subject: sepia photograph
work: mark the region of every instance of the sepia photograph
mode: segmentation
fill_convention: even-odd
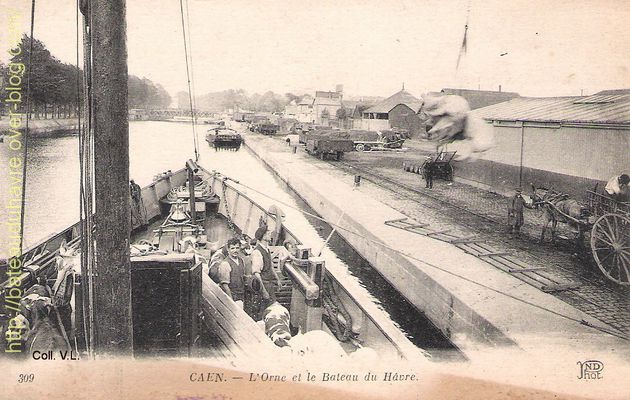
[[[185,400],[288,399],[630,399],[630,28],[630,3],[624,0],[388,0],[266,0],[0,0],[0,370],[0,399],[154,399]]]

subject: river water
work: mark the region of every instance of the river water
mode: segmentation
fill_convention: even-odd
[[[24,238],[24,249],[39,242],[54,232],[62,229],[77,221],[79,214],[79,160],[77,135],[53,138],[38,138],[29,140]],[[292,228],[301,241],[318,251],[322,247],[331,227],[314,218],[307,218],[301,211],[314,212],[306,204],[254,155],[243,147],[238,151],[215,150],[205,142],[205,128],[198,125],[200,164],[209,170],[216,170],[266,194],[262,195],[253,191],[244,190],[252,199],[267,207],[276,201],[289,205],[283,208],[289,220],[299,221],[297,232]],[[458,357],[451,344],[426,318],[407,302],[358,254],[338,235],[334,234],[322,253],[328,263],[334,263],[347,270],[370,292],[373,301],[389,315],[397,326],[418,346],[427,350],[440,359]],[[156,173],[183,168],[186,160],[194,156],[194,144],[191,126],[183,123],[135,121],[130,123],[130,175],[141,187],[149,184]],[[3,172],[0,179],[0,204],[7,204],[9,182],[7,174]],[[6,257],[7,228],[0,226],[0,258]],[[7,166],[12,153],[5,144],[0,144],[0,165]],[[0,221],[7,221],[6,210],[4,206],[0,210]]]

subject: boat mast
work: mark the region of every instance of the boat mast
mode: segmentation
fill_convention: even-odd
[[[127,84],[128,80],[126,38],[126,13],[125,0],[90,0],[92,27],[92,75],[94,127],[95,195],[96,217],[95,248],[96,266],[94,280],[94,348],[97,355],[130,355],[132,350],[131,278],[129,252],[130,230],[129,157],[128,94]]]

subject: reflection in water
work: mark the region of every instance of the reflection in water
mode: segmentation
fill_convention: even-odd
[[[25,248],[37,243],[55,231],[62,229],[77,221],[79,214],[79,179],[78,136],[71,137],[31,139],[29,143],[25,221]],[[269,197],[290,205],[296,209],[284,208],[288,220],[296,221],[294,232],[304,243],[315,249],[321,249],[330,230],[329,226],[313,219],[309,220],[298,209],[311,211],[304,202],[247,150],[233,151],[221,151],[211,146],[204,140],[205,132],[200,132],[199,164],[210,171],[216,170],[268,195],[243,191],[255,201],[267,208],[274,203]],[[426,349],[453,349],[449,343],[429,321],[408,303],[362,258],[336,233],[322,253],[328,264],[336,264],[356,277],[374,297],[373,301],[382,306],[415,344]],[[157,173],[184,168],[186,159],[194,158],[193,140],[190,125],[179,123],[136,121],[130,123],[130,177],[141,186],[149,184]],[[8,149],[0,144],[0,163],[6,165],[10,156]],[[0,242],[5,244],[6,229],[0,231]],[[6,189],[0,193],[0,204],[5,204]],[[0,215],[2,221],[6,220],[2,209]]]

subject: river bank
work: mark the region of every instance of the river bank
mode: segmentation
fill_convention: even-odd
[[[79,124],[77,118],[65,118],[61,119],[33,119],[29,120],[29,133],[31,137],[47,137],[68,135],[77,133]],[[10,128],[9,120],[5,115],[0,121],[0,137],[10,134]],[[25,120],[22,120],[22,125],[19,129],[22,133],[25,128]]]

